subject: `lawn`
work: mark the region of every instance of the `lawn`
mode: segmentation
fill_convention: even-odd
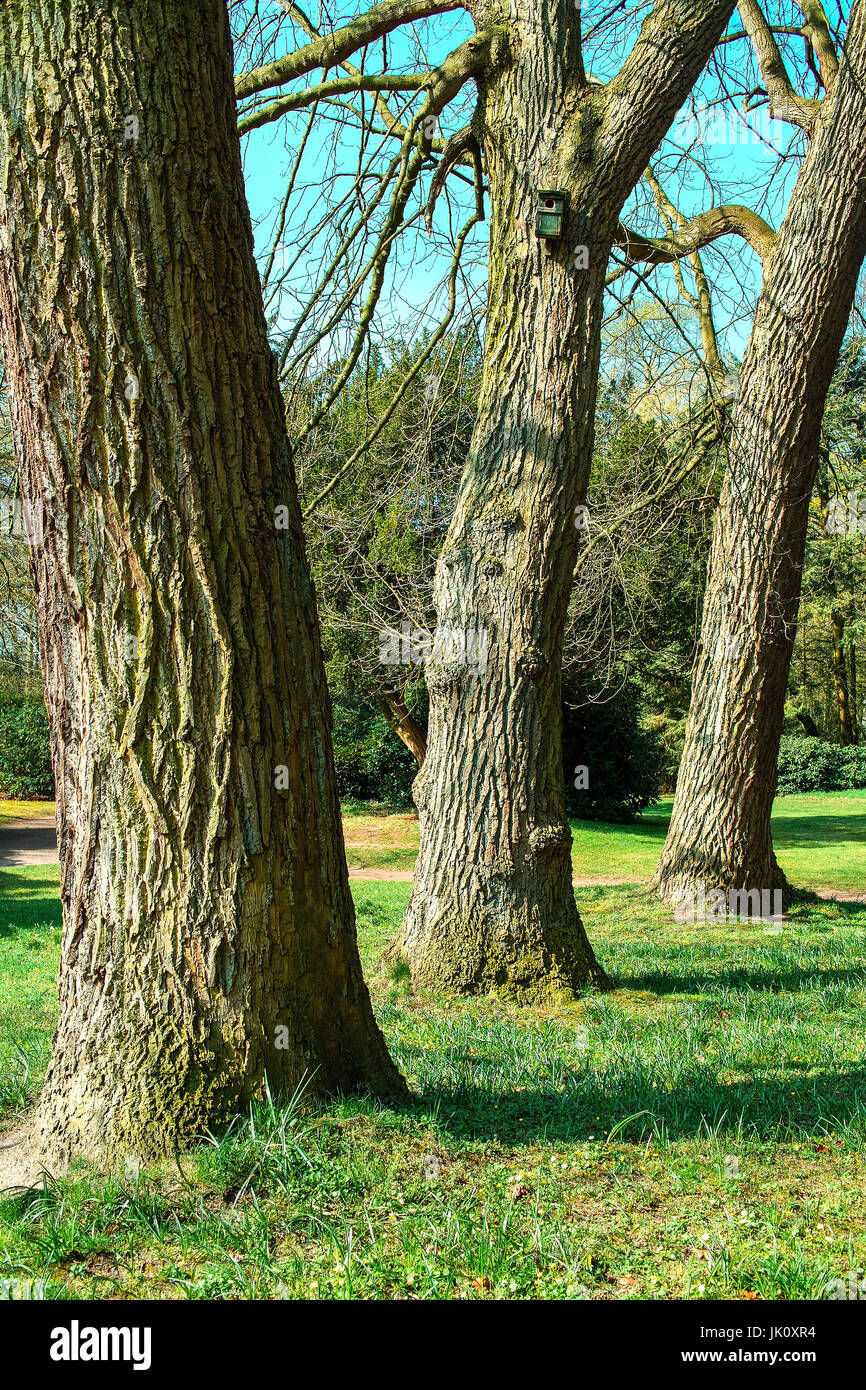
[[[776,800],[772,826],[778,856],[793,885],[812,891],[835,891],[847,894],[866,892],[866,791],[782,797]],[[672,797],[665,797],[646,811],[634,825],[621,826],[573,820],[571,824],[574,837],[572,856],[575,875],[583,879],[606,879],[632,883],[646,882],[651,877],[661,851],[670,818]],[[416,813],[380,807],[373,813],[367,805],[351,801],[343,804],[343,821],[348,860],[351,868],[412,871],[418,848],[418,822]],[[53,802],[0,802],[0,822],[54,812]]]
[[[793,885],[813,891],[833,890],[847,894],[866,892],[866,791],[779,797],[775,803],[773,821],[774,840],[780,862]],[[672,797],[666,797],[647,810],[634,825],[618,826],[586,821],[571,821],[574,838],[572,854],[575,875],[584,878],[610,879],[636,883],[649,881],[658,860],[670,820]],[[352,867],[412,870],[418,847],[418,822],[414,813],[382,811],[372,816],[366,807],[350,802],[344,809],[344,828],[349,862]]]
[[[353,884],[364,961],[388,1044],[414,1090],[414,1104],[395,1110],[352,1099],[310,1108],[266,1106],[174,1163],[99,1179],[81,1165],[70,1178],[0,1204],[0,1274],[45,1279],[49,1297],[123,1298],[728,1299],[820,1298],[828,1282],[866,1265],[866,905],[801,897],[780,936],[748,923],[685,929],[639,888],[585,888],[579,893],[588,932],[618,988],[557,1010],[520,1009],[492,999],[460,1003],[412,993],[401,978],[379,978],[374,962],[399,923],[410,885],[357,881]],[[47,1056],[58,949],[57,869],[40,867],[0,871],[0,1102],[8,1122],[35,1092]],[[810,832],[802,809],[789,820],[824,846],[827,820],[819,814]]]
[[[349,801],[342,804],[344,835],[349,866],[353,868],[399,870],[412,871],[417,853],[419,840],[418,821],[416,812],[396,811],[383,806],[372,813],[368,805]]]
[[[834,890],[845,893],[866,893],[866,790],[780,797],[775,802],[772,822],[774,842],[780,864],[793,885],[812,891]],[[661,852],[670,819],[673,798],[668,796],[646,811],[635,825],[616,827],[594,822],[573,821],[574,842],[573,857],[575,873],[582,876],[606,876],[645,882],[651,877]]]

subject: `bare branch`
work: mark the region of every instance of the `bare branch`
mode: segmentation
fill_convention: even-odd
[[[480,184],[481,152],[479,144],[471,126],[467,126],[453,135],[447,142],[443,151],[433,179],[425,215],[425,223],[428,231],[432,230],[435,205],[449,174],[456,164],[469,154],[476,172],[476,188]],[[478,209],[483,218],[483,189]]]
[[[673,230],[669,236],[656,238],[643,236],[620,223],[616,243],[624,249],[629,262],[646,262],[653,265],[669,263],[695,252],[726,235],[737,235],[747,241],[763,261],[774,247],[777,235],[764,219],[747,207],[736,205],[724,205],[701,213],[684,225]]]
[[[402,140],[405,134],[405,128],[401,122],[394,117],[384,96],[380,92],[376,94],[375,108],[383,122],[388,133]],[[284,9],[300,26],[310,39],[318,40],[322,37],[319,29],[314,26],[309,18],[295,0],[279,0]],[[361,70],[345,59],[340,65],[346,73],[352,76],[360,76]],[[435,149],[439,142],[434,142]]]
[[[482,219],[477,210],[462,229],[456,241],[448,283],[448,307],[443,319],[410,370],[374,428],[322,490],[303,511],[305,520],[316,511],[342,478],[353,468],[358,459],[365,455],[390,420],[411,385],[433,353],[446,332],[454,316],[456,305],[456,284],[463,248],[470,231]]]
[[[823,6],[819,0],[795,0],[806,21],[805,32],[811,43],[818,61],[822,80],[825,90],[829,93],[838,74],[839,65],[837,52]]]
[[[238,133],[242,135],[276,120],[286,113],[315,103],[319,100],[358,91],[379,92],[407,92],[416,91],[430,85],[431,73],[410,74],[403,76],[392,76],[388,74],[367,76],[360,74],[323,82],[283,97],[238,121]]]
[[[239,100],[272,87],[282,85],[318,68],[328,69],[340,66],[345,59],[362,47],[387,34],[402,23],[465,8],[454,0],[386,0],[330,34],[323,35],[283,58],[239,76],[235,84],[236,96]]]
[[[699,251],[695,250],[690,254],[689,259],[695,283],[696,295],[691,295],[687,290],[678,259],[673,264],[674,273],[681,296],[692,305],[697,315],[707,368],[712,382],[718,386],[725,374],[719,350],[709,285]],[[681,233],[689,223],[668,197],[652,170],[648,169],[644,177],[653,193],[656,205],[671,235],[676,227]]]

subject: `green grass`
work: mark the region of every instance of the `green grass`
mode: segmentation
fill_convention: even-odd
[[[812,891],[833,889],[843,893],[866,893],[866,791],[777,797],[773,818],[774,840],[780,862],[793,885]],[[673,798],[663,797],[631,826],[572,820],[574,839],[572,858],[574,874],[582,878],[613,879],[636,884],[651,879],[667,833]],[[413,870],[418,845],[417,819],[407,813],[349,803],[343,809],[349,863],[356,868]]]
[[[573,834],[572,861],[575,874],[584,877],[606,877],[638,882],[649,880],[660,856],[670,818],[672,798],[664,798],[655,806],[648,809],[634,825],[610,825],[599,822],[574,820],[570,821]]]
[[[773,820],[774,839],[781,864],[794,885],[811,891],[833,889],[845,893],[866,892],[866,791],[777,798]],[[575,875],[585,878],[606,878],[636,883],[649,881],[659,858],[670,818],[672,798],[667,796],[646,811],[635,825],[623,826],[572,820],[574,839],[572,855]],[[342,807],[349,863],[356,868],[412,871],[418,847],[417,817],[410,813],[348,800]],[[0,821],[54,811],[53,803],[0,802]]]
[[[0,825],[24,818],[48,815],[55,815],[55,804],[53,800],[24,801],[0,799]]]
[[[19,1109],[34,1093],[46,1065],[56,1010],[56,978],[60,939],[59,865],[47,865],[0,869],[0,1116],[11,1109]]]
[[[417,1099],[392,1110],[361,1100],[261,1108],[175,1163],[102,1180],[81,1165],[70,1178],[0,1205],[0,1275],[47,1279],[49,1297],[126,1298],[818,1298],[828,1281],[866,1267],[866,906],[801,898],[779,937],[747,924],[682,929],[654,900],[637,889],[583,889],[579,894],[588,930],[618,989],[557,1010],[520,1010],[493,999],[458,1003],[411,993],[403,978],[377,979],[373,965],[406,906],[407,883],[354,883],[363,957],[387,1040]],[[0,1060],[7,1120],[37,1088],[48,1045],[57,950],[56,869],[0,870]]]
[[[773,831],[779,860],[790,881],[804,888],[866,893],[866,790],[818,795],[803,795],[778,798],[774,806]]]
[[[831,889],[842,892],[866,892],[866,791],[777,797],[772,821],[774,842],[781,865],[792,884],[811,891]],[[621,878],[636,882],[649,880],[659,858],[669,824],[673,797],[665,797],[645,812],[634,826],[615,826],[583,821],[571,821],[574,834],[573,862],[576,875]]]

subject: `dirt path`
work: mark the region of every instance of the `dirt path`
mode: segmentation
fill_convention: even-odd
[[[20,866],[56,862],[58,854],[55,820],[53,814],[6,822],[0,826],[0,866]]]
[[[0,824],[0,866],[21,866],[57,862],[58,856],[56,829],[53,816],[39,816]],[[349,868],[350,878],[362,880],[412,882],[412,871],[407,869]],[[632,879],[608,877],[575,877],[573,881],[576,886],[621,886],[636,881]]]

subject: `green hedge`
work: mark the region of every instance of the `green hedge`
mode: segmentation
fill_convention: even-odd
[[[580,819],[628,823],[657,798],[659,790],[660,754],[656,737],[642,726],[639,692],[629,684],[610,702],[583,704],[578,708],[563,706],[563,749],[567,812]],[[338,787],[341,798],[385,803],[397,807],[412,807],[412,783],[417,773],[415,761],[368,699],[353,696],[339,688],[333,692],[334,746]],[[575,770],[580,764],[588,768],[589,786],[579,790],[575,787]],[[426,702],[421,702],[415,712],[420,726],[426,726]]]
[[[791,735],[781,738],[779,765],[778,794],[785,795],[812,792],[825,792],[841,790],[866,789],[866,746],[839,746],[814,737]]]
[[[53,797],[54,789],[48,722],[45,707],[41,698],[21,696],[5,699],[0,705],[0,795],[13,799]]]

